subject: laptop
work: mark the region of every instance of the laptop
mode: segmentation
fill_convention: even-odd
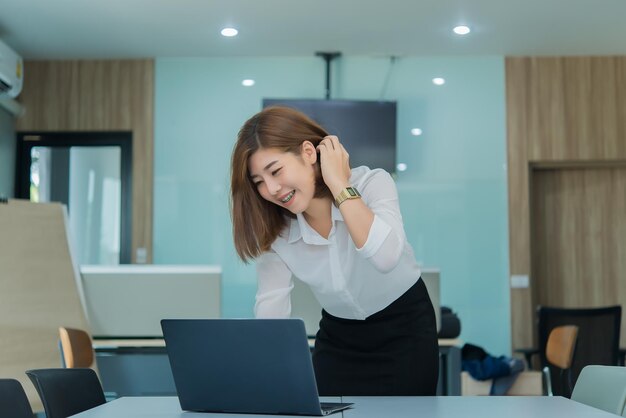
[[[181,408],[186,411],[323,416],[348,408],[352,403],[320,403],[314,373],[310,351],[303,321],[299,319],[162,319],[161,326]]]

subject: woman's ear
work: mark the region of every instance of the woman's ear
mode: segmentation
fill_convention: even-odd
[[[301,156],[307,163],[312,164],[316,163],[318,158],[318,154],[316,148],[311,141],[305,140],[301,146]]]

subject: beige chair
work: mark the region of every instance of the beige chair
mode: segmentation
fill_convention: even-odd
[[[571,399],[584,404],[618,415],[626,416],[626,368],[622,366],[603,366],[591,365],[583,368],[579,376],[572,393]]]
[[[94,352],[91,339],[88,333],[82,330],[64,327],[60,327],[59,332],[61,345],[61,349],[64,362],[66,368],[91,368],[94,364]]]
[[[568,387],[568,394],[571,393],[571,367],[576,346],[578,327],[570,325],[554,327],[549,336],[545,354],[548,362],[554,366],[560,369],[563,385]],[[508,390],[507,395],[513,395],[536,396],[544,394],[553,395],[552,384],[549,371],[547,367],[541,371],[525,371],[520,373],[512,387]],[[492,380],[480,381],[475,380],[466,372],[461,373],[461,395],[488,395],[492,384]]]
[[[65,368],[92,368],[97,375],[99,374],[95,360],[95,353],[93,347],[91,338],[89,334],[83,330],[65,327],[59,327],[60,345]],[[107,400],[112,400],[117,398],[118,394],[112,391],[103,392]]]
[[[566,390],[566,394],[568,397],[572,390],[572,381],[571,370],[577,339],[578,331],[578,327],[574,325],[564,325],[553,328],[549,335],[546,346],[546,358],[548,362],[559,369],[560,373],[561,383],[560,387]],[[546,381],[546,393],[551,396],[553,395],[552,383],[548,366],[543,370]]]
[[[548,362],[546,356],[547,341],[551,330],[557,326],[570,325],[575,325],[579,327],[576,345],[576,349],[571,368],[572,382],[575,383],[583,367],[587,365],[618,365],[620,360],[620,352],[619,347],[622,310],[620,305],[606,307],[594,308],[563,308],[539,306],[537,310],[538,347],[533,349],[517,349],[526,356],[529,367],[534,354],[539,354],[540,369],[549,366],[554,394],[561,396],[569,396],[570,392],[567,387],[561,389],[560,370]]]

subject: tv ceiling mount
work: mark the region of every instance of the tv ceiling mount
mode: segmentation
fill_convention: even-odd
[[[315,55],[321,57],[325,60],[326,66],[326,83],[325,96],[326,100],[330,100],[330,80],[331,78],[330,67],[332,60],[336,58],[341,56],[341,52],[316,52]]]

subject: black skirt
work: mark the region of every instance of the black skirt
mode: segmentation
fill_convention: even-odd
[[[420,279],[405,293],[385,309],[370,316],[364,320],[352,320],[335,317],[323,311],[313,353],[313,363],[320,396],[381,396],[436,395],[439,361],[437,334],[434,310],[423,281]]]

